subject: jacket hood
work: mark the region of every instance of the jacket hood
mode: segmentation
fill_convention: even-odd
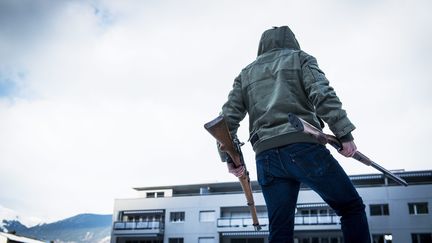
[[[298,50],[300,49],[299,43],[297,41],[294,34],[288,26],[282,26],[280,27],[274,27],[271,29],[267,30],[262,34],[259,45],[258,50],[258,56],[274,49],[281,49],[286,48]]]

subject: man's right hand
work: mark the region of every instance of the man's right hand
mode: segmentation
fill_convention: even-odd
[[[231,173],[235,175],[236,177],[240,177],[244,175],[245,171],[245,167],[246,166],[242,165],[238,167],[235,167],[235,164],[232,162],[227,162],[228,169],[229,173]]]

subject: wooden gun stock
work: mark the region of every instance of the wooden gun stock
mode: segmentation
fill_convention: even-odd
[[[220,116],[209,122],[204,125],[205,129],[214,137],[223,149],[224,152],[228,153],[235,165],[237,167],[241,166],[243,163],[242,159],[234,144],[228,128],[223,116]]]
[[[215,119],[205,124],[204,128],[216,139],[223,149],[223,151],[228,153],[236,167],[243,165],[245,166],[243,159],[240,148],[240,144],[235,144],[229,132],[229,130],[223,116],[220,116]],[[255,206],[252,191],[249,175],[249,173],[245,167],[245,171],[243,175],[238,178],[240,182],[241,186],[246,197],[247,203],[252,217],[253,225],[256,231],[262,230],[259,223]]]
[[[289,113],[288,116],[289,121],[294,127],[298,131],[303,132],[312,136],[316,139],[321,143],[324,144],[328,143],[332,146],[339,151],[342,149],[342,145],[340,141],[334,136],[326,134],[321,131],[302,119],[291,113]],[[398,183],[405,186],[408,186],[408,184],[405,180],[394,174],[378,164],[371,160],[361,152],[357,151],[352,157],[366,165],[371,166],[383,173],[384,175]]]

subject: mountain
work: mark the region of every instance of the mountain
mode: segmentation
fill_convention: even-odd
[[[2,222],[0,224],[0,231],[5,232],[10,232],[14,231],[19,232],[27,230],[28,228],[17,220],[2,220]]]
[[[0,204],[0,231],[3,225],[3,220],[5,220],[9,222],[10,223],[16,221],[23,225],[23,226],[30,227],[40,224],[42,221],[39,219],[35,217],[30,217],[26,215],[23,215],[12,209],[5,207],[4,206]]]
[[[66,242],[71,243],[75,242],[78,243],[108,243],[110,239],[111,226],[112,222],[112,215],[83,214],[79,214],[79,215],[49,224],[44,224],[31,227],[27,227],[16,220],[3,220],[0,226],[0,230],[8,231],[9,232],[15,231],[17,235],[48,241],[52,241],[60,243]]]

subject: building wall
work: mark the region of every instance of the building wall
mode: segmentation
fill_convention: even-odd
[[[432,233],[432,185],[414,185],[407,187],[396,186],[368,187],[358,188],[358,192],[362,197],[366,206],[366,212],[368,216],[371,234],[392,234],[393,238],[392,243],[406,243],[411,242],[411,233]],[[164,242],[168,242],[168,238],[175,238],[180,237],[184,238],[184,242],[198,242],[198,237],[214,237],[215,242],[219,242],[219,233],[217,227],[217,219],[221,214],[221,208],[228,207],[233,207],[246,206],[246,200],[243,194],[237,193],[236,194],[202,195],[156,198],[147,198],[119,199],[115,201],[113,220],[117,221],[118,213],[123,210],[165,209],[165,223]],[[299,196],[298,203],[323,203],[322,199],[314,192],[310,190],[302,190]],[[429,213],[425,215],[410,215],[408,209],[408,204],[414,202],[427,202]],[[370,216],[370,204],[389,204],[389,216]],[[214,222],[199,222],[199,211],[209,211],[214,209],[216,217]],[[170,212],[185,211],[185,221],[180,223],[178,222],[170,222]],[[255,205],[265,207],[265,203],[261,193],[254,193]],[[241,231],[250,229],[238,228],[233,230]],[[268,226],[263,229],[268,231]],[[298,225],[295,230],[299,230]],[[306,229],[303,225],[301,229]]]
[[[366,210],[368,217],[371,234],[390,233],[393,235],[393,243],[406,243],[411,242],[411,233],[432,233],[432,185],[412,185],[414,186],[403,187],[399,186],[389,187],[365,188],[360,188],[358,190],[366,205]],[[414,202],[428,202],[428,214],[422,215],[409,215],[408,204]],[[370,216],[370,204],[389,204],[389,216]]]
[[[7,243],[8,240],[7,237],[0,235],[0,243]]]
[[[115,204],[113,220],[117,222],[119,212],[123,210],[163,209],[165,209],[165,231],[164,242],[168,242],[168,238],[184,237],[184,242],[198,242],[198,237],[215,237],[215,242],[219,242],[219,234],[216,230],[217,219],[221,214],[220,207],[236,207],[246,205],[246,200],[244,194],[226,194],[224,195],[207,195],[187,196],[177,197],[155,198],[146,198],[124,199],[115,200]],[[199,222],[199,211],[211,211],[215,211],[216,218],[214,222]],[[170,212],[185,211],[185,222],[170,222]],[[265,206],[265,203],[261,193],[254,193],[255,205]],[[244,205],[238,203],[244,202]]]

